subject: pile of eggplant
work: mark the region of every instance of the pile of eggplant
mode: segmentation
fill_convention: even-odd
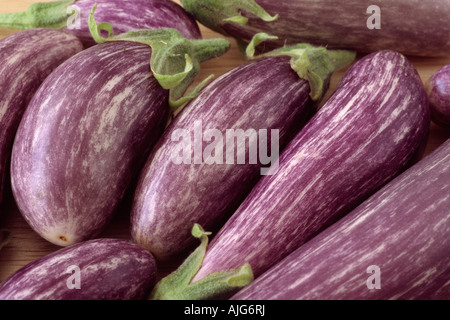
[[[3,190],[9,187],[18,209],[32,231],[59,249],[21,268],[0,283],[0,300],[259,300],[450,299],[450,140],[425,157],[432,122],[446,130],[450,130],[450,65],[444,66],[424,83],[408,57],[448,57],[450,53],[450,4],[447,0],[385,1],[381,7],[365,1],[255,0],[114,0],[110,1],[64,0],[32,4],[25,12],[0,14],[0,27],[17,30],[0,41],[0,215],[4,209]],[[203,61],[220,58],[231,48],[230,38],[237,43],[245,60],[242,64],[213,80],[213,75],[198,80]],[[128,241],[101,236],[119,211],[125,209],[130,222]],[[0,229],[0,250],[15,240],[15,230]],[[199,23],[216,32],[217,38],[203,40]],[[329,93],[332,76],[341,69],[345,72],[334,91]],[[159,266],[177,262],[173,272],[160,278]],[[129,206],[123,204],[131,194]]]

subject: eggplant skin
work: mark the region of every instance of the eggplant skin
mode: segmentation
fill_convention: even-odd
[[[410,300],[449,299],[450,249],[450,139],[440,148],[384,187],[347,216],[301,247],[232,298],[232,300],[266,300],[308,300],[341,299]],[[380,273],[380,289],[369,289],[367,282],[373,271],[367,272],[369,266],[378,266]]]
[[[152,74],[150,67],[151,48],[146,45],[127,42],[116,42],[94,46],[84,50],[61,65],[45,80],[31,101],[20,124],[13,147],[11,165],[11,179],[13,195],[20,211],[32,228],[45,239],[57,245],[66,246],[95,237],[104,229],[112,218],[131,183],[143,165],[151,150],[163,132],[169,117],[168,91],[162,88]]]
[[[430,105],[432,118],[433,122],[441,126],[446,128],[450,128],[450,64],[441,68],[434,74],[432,76],[428,82],[427,88],[430,101]]]
[[[450,2],[446,0],[387,0],[381,1],[343,0],[286,0],[282,1],[264,0],[255,1],[271,15],[279,15],[278,20],[266,22],[250,14],[242,12],[249,20],[245,26],[232,23],[223,23],[219,26],[209,26],[215,29],[220,28],[226,34],[248,42],[256,33],[263,32],[277,36],[280,40],[264,43],[267,49],[292,44],[303,42],[326,47],[332,49],[348,49],[366,53],[370,53],[382,50],[394,50],[406,55],[425,56],[446,56],[450,50],[449,34],[450,28],[448,21],[450,14]],[[369,29],[366,23],[370,22],[373,11],[367,10],[373,5],[377,5],[380,9],[380,29]],[[205,10],[203,0],[182,0],[186,3],[194,3],[193,6],[198,6],[198,10]],[[195,16],[203,25],[209,20],[206,13],[205,16]],[[214,12],[214,16],[221,13]]]
[[[33,29],[16,32],[0,41],[0,127],[0,203],[2,198],[3,191],[6,180],[14,138],[21,119],[26,108],[32,97],[46,77],[58,66],[66,60],[84,49],[82,43],[74,36],[58,30],[42,29]]]
[[[349,69],[328,101],[291,142],[280,156],[280,167],[277,175],[263,177],[238,209],[212,240],[202,267],[194,279],[196,281],[213,272],[233,269],[246,263],[250,264],[256,278],[269,268],[324,229],[334,223],[415,162],[423,153],[428,137],[431,122],[428,101],[424,86],[416,70],[403,55],[392,51],[382,51],[364,56]]]
[[[146,250],[129,241],[116,239],[95,239],[61,249],[39,259],[23,267],[10,276],[0,284],[0,300],[138,300],[146,298],[155,284],[157,267],[154,257]]]
[[[172,1],[162,0],[105,0],[101,1],[87,0],[76,0],[72,6],[79,8],[79,16],[74,15],[74,18],[79,18],[79,26],[72,26],[62,29],[75,35],[88,47],[96,44],[91,35],[88,26],[88,20],[92,7],[97,3],[98,6],[95,15],[96,21],[101,22],[106,22],[112,24],[115,34],[119,34],[140,29],[151,29],[172,28],[178,30],[183,36],[189,39],[201,39],[201,34],[196,20],[178,4]]]
[[[196,121],[201,121],[203,133],[207,130],[218,130],[226,138],[226,130],[265,130],[268,134],[268,155],[271,151],[271,130],[279,130],[279,147],[281,151],[316,111],[309,96],[310,87],[307,81],[300,79],[290,66],[289,57],[263,58],[240,66],[219,78],[202,91],[198,97],[185,107],[167,129],[143,169],[135,193],[131,215],[131,233],[135,241],[152,252],[158,260],[170,260],[187,252],[197,243],[191,234],[192,224],[198,223],[208,230],[218,230],[237,208],[261,176],[261,163],[250,164],[248,143],[245,149],[245,164],[226,164],[224,158],[223,163],[205,164],[194,164],[194,153],[191,145],[191,164],[175,164],[171,158],[180,142],[173,141],[172,134],[181,129],[189,132],[192,138]],[[203,143],[202,153],[209,144]],[[224,142],[223,156],[226,152]]]

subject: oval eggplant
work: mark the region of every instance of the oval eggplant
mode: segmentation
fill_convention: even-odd
[[[41,29],[34,29],[17,32],[5,38],[0,41],[0,86],[1,90],[0,107],[0,202],[1,202],[6,176],[9,169],[10,156],[16,132],[23,114],[32,97],[45,78],[60,64],[83,49],[81,42],[74,36],[57,30]]]
[[[269,268],[328,226],[335,222],[416,161],[422,155],[427,141],[430,124],[430,114],[426,92],[418,73],[403,55],[390,51],[381,51],[362,58],[350,68],[331,97],[321,109],[292,141],[280,156],[280,169],[275,175],[263,177],[238,209],[213,239],[206,255],[203,265],[193,281],[197,281],[213,272],[233,269],[246,263],[250,264],[256,278]]]
[[[152,148],[162,133],[169,118],[168,90],[163,89],[152,75],[149,63],[152,51],[149,46],[125,41],[101,44],[85,50],[60,65],[43,83],[31,101],[20,124],[13,147],[11,169],[12,190],[19,209],[32,228],[43,237],[56,245],[67,246],[96,236],[108,223],[134,177],[140,169]]]
[[[56,28],[64,30],[75,35],[88,47],[96,44],[91,35],[88,25],[88,21],[91,9],[97,3],[98,8],[95,14],[97,20],[111,23],[114,27],[114,32],[118,34],[141,29],[149,29],[172,28],[177,30],[185,37],[189,39],[200,39],[201,35],[198,25],[194,18],[175,2],[163,0],[99,0],[74,0],[65,0],[52,2],[34,3],[25,12],[0,15],[0,26],[19,29],[38,28]]]
[[[187,252],[194,243],[190,228],[196,223],[207,229],[218,229],[237,208],[262,175],[271,168],[277,168],[279,153],[312,116],[316,110],[315,106],[321,99],[326,91],[332,73],[355,59],[354,52],[334,51],[307,46],[301,49],[285,47],[286,51],[302,52],[303,61],[296,64],[297,69],[308,70],[309,74],[325,69],[322,87],[316,89],[314,83],[299,75],[288,56],[275,52],[275,56],[258,58],[227,73],[205,88],[199,96],[184,108],[167,130],[142,171],[133,202],[131,217],[131,230],[133,239],[142,246],[148,249],[160,260],[169,260]],[[316,58],[307,62],[305,57]]]
[[[450,264],[450,139],[444,145],[386,186],[347,216],[304,245],[233,297],[232,300],[329,300],[344,299],[409,300],[448,299],[450,290],[449,284]]]
[[[157,268],[154,257],[146,250],[129,241],[114,239],[97,239],[81,243],[56,251],[33,262],[23,267],[10,276],[0,284],[0,300],[136,300],[145,299],[155,285]]]
[[[223,157],[210,163],[205,162],[204,154],[207,143],[200,141],[201,163],[195,163],[194,145],[189,147],[189,161],[185,163],[176,162],[173,158],[181,143],[174,137],[181,129],[190,134],[186,139],[192,139],[195,126],[202,139],[205,132],[209,130],[218,130],[224,139],[228,130],[254,130],[255,134],[261,130],[267,130],[267,154],[275,149],[275,143],[280,144],[277,148],[284,148],[287,143],[312,115],[315,110],[310,95],[310,88],[308,82],[299,78],[290,66],[288,57],[272,57],[248,63],[235,69],[218,79],[204,90],[197,99],[187,105],[165,132],[143,170],[136,190],[132,210],[131,229],[133,240],[148,249],[160,260],[168,260],[188,251],[195,241],[191,235],[191,226],[196,222],[208,229],[215,228],[233,213],[260,177],[261,162],[251,164],[247,161],[237,166],[233,153],[233,164],[227,164],[225,159],[226,152],[221,149]],[[273,130],[279,130],[279,140],[271,144]],[[258,141],[254,140],[245,147],[245,159],[249,159],[250,145]],[[232,141],[222,141],[223,146]]]
[[[350,0],[345,1],[337,0],[287,0],[281,1],[259,0],[182,0],[185,9],[190,12],[204,25],[216,31],[236,38],[241,41],[248,41],[257,33],[263,32],[278,36],[279,40],[265,43],[266,48],[280,47],[286,44],[305,42],[330,48],[349,49],[367,53],[383,50],[395,50],[407,55],[430,56],[446,56],[450,50],[448,17],[450,16],[450,2],[446,0],[415,1],[407,0],[385,0],[380,6],[372,1]]]
[[[433,122],[443,127],[450,128],[450,64],[445,66],[440,69],[434,74],[432,76],[428,82],[427,88],[430,102],[431,113]]]

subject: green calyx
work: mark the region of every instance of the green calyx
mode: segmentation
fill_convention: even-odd
[[[25,12],[9,13],[0,14],[0,27],[6,28],[19,29],[49,28],[58,29],[67,26],[67,20],[73,12],[70,7],[74,2],[74,0],[65,0],[61,1],[34,3],[29,6]]]
[[[93,6],[89,18],[89,28],[92,36],[97,43],[103,43],[119,41],[127,41],[145,44],[152,48],[152,53],[150,61],[151,70],[154,76],[162,87],[170,91],[170,97],[169,102],[172,109],[174,111],[191,99],[196,97],[201,89],[213,76],[209,77],[200,83],[191,93],[184,95],[187,89],[193,82],[200,71],[200,63],[207,60],[218,57],[222,55],[230,49],[230,42],[224,39],[216,39],[190,40],[183,37],[179,31],[167,28],[163,29],[132,31],[124,34],[114,35],[113,28],[110,24],[105,22],[97,24],[94,17],[96,5]],[[105,38],[99,33],[106,31],[109,35]]]
[[[204,25],[213,30],[222,33],[226,33],[222,28],[222,26],[227,23],[235,23],[245,25],[249,20],[240,13],[242,12],[246,12],[254,15],[264,21],[270,22],[278,19],[278,15],[272,16],[254,0],[181,0],[184,8],[189,12]]]
[[[291,68],[298,74],[300,78],[309,81],[311,91],[310,96],[313,101],[319,101],[324,95],[328,87],[330,79],[333,73],[351,64],[356,59],[356,52],[344,50],[329,50],[324,47],[318,47],[303,43],[295,45],[283,47],[261,55],[255,56],[256,48],[259,44],[267,40],[277,39],[277,37],[269,35],[265,33],[257,33],[246,48],[246,55],[249,60],[252,60],[264,57],[283,56],[287,56],[291,57]]]
[[[9,243],[10,239],[10,232],[8,230],[4,229],[0,229],[0,250]]]
[[[205,232],[200,225],[195,224],[192,230],[193,236],[201,240],[201,245],[190,255],[176,271],[161,280],[155,287],[150,297],[151,300],[200,300],[225,299],[252,282],[254,278],[250,266],[246,264],[239,268],[233,270],[211,274],[195,283],[190,283],[202,265],[208,244],[208,238],[209,232]]]

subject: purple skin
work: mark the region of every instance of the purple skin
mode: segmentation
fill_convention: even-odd
[[[193,136],[195,121],[202,121],[203,132],[209,129],[218,129],[225,139],[227,129],[257,130],[264,129],[270,134],[271,129],[278,129],[280,149],[284,148],[315,112],[315,108],[309,96],[310,87],[307,81],[303,80],[290,68],[290,57],[275,57],[262,59],[242,65],[221,77],[204,89],[198,97],[185,107],[166,131],[154,150],[141,174],[133,203],[131,225],[132,236],[135,241],[152,252],[158,260],[168,260],[188,252],[192,245],[198,245],[191,233],[192,225],[198,223],[208,230],[218,229],[237,208],[261,176],[260,169],[262,164],[249,164],[249,146],[246,147],[246,160],[245,164],[229,164],[205,164],[201,165],[183,164],[175,164],[172,158],[181,142],[171,137],[178,129],[186,129]],[[267,149],[269,157],[271,148],[269,135]],[[194,157],[193,146],[189,157],[193,161]],[[203,144],[203,151],[213,141]],[[223,155],[227,152],[224,146]]]
[[[223,33],[248,42],[256,33],[263,32],[278,36],[280,40],[264,42],[264,46],[269,49],[287,44],[300,43],[304,42],[324,46],[330,49],[349,49],[367,53],[388,49],[400,52],[407,55],[430,56],[446,56],[450,50],[450,45],[448,41],[450,30],[448,19],[450,15],[450,2],[446,0],[414,1],[408,0],[385,0],[381,4],[376,1],[346,0],[286,0],[282,1],[264,0],[255,1],[271,15],[280,14],[276,21],[266,22],[250,14],[242,12],[249,20],[246,26],[233,23],[217,22],[230,17],[220,12],[212,11],[199,0],[182,0],[186,8],[202,23]],[[381,12],[381,29],[368,29],[367,21],[373,13],[366,13],[370,5],[379,5]],[[196,13],[187,6],[192,2],[201,13]],[[211,16],[217,19],[211,25],[207,24]],[[230,0],[221,0],[225,2]]]
[[[110,220],[130,184],[144,164],[152,148],[162,133],[169,118],[168,91],[163,89],[152,75],[150,67],[151,48],[146,45],[127,42],[114,42],[91,47],[76,55],[57,68],[43,83],[33,98],[23,117],[13,147],[11,166],[12,191],[21,212],[32,228],[44,238],[57,245],[66,246],[92,238],[101,232]]]
[[[9,165],[14,138],[22,116],[29,102],[43,80],[60,64],[83,49],[82,43],[74,36],[61,31],[45,29],[35,29],[17,32],[5,38],[0,41],[0,85],[1,89],[0,110],[0,202],[1,202],[4,186]]]
[[[440,69],[430,78],[427,88],[430,101],[430,104],[432,119],[435,123],[441,126],[446,128],[450,128],[450,64],[445,66]]]
[[[99,22],[107,22],[113,25],[115,35],[140,29],[149,29],[172,28],[178,30],[185,38],[192,39],[201,39],[201,34],[197,23],[193,17],[180,6],[172,1],[162,0],[115,0],[111,1],[85,0],[77,0],[73,5],[80,8],[80,29],[64,29],[80,38],[86,47],[91,46],[95,44],[88,27],[88,20],[90,12],[95,3],[99,3],[95,15],[95,19]]]
[[[398,53],[390,51],[381,51],[362,58],[350,68],[329,100],[287,147],[280,157],[280,169],[276,175],[263,177],[238,209],[213,239],[205,257],[203,265],[193,281],[197,281],[213,272],[233,269],[249,262],[256,278],[319,232],[346,214],[409,166],[423,153],[430,127],[430,113],[425,89],[417,72],[405,57]]]
[[[146,298],[155,284],[157,267],[154,257],[146,250],[129,241],[113,239],[96,239],[74,245],[57,251],[41,258],[21,268],[0,284],[0,300],[140,300]],[[79,276],[79,289],[73,287],[77,282],[77,271]],[[75,270],[74,265],[80,269]]]
[[[450,272],[450,196],[450,139],[442,147],[390,183],[351,213],[298,249],[232,298],[232,300],[339,300],[345,299],[406,300],[448,299],[450,290],[449,276]],[[380,267],[381,277],[381,289],[369,290],[367,283],[371,274],[366,270],[373,265]]]

